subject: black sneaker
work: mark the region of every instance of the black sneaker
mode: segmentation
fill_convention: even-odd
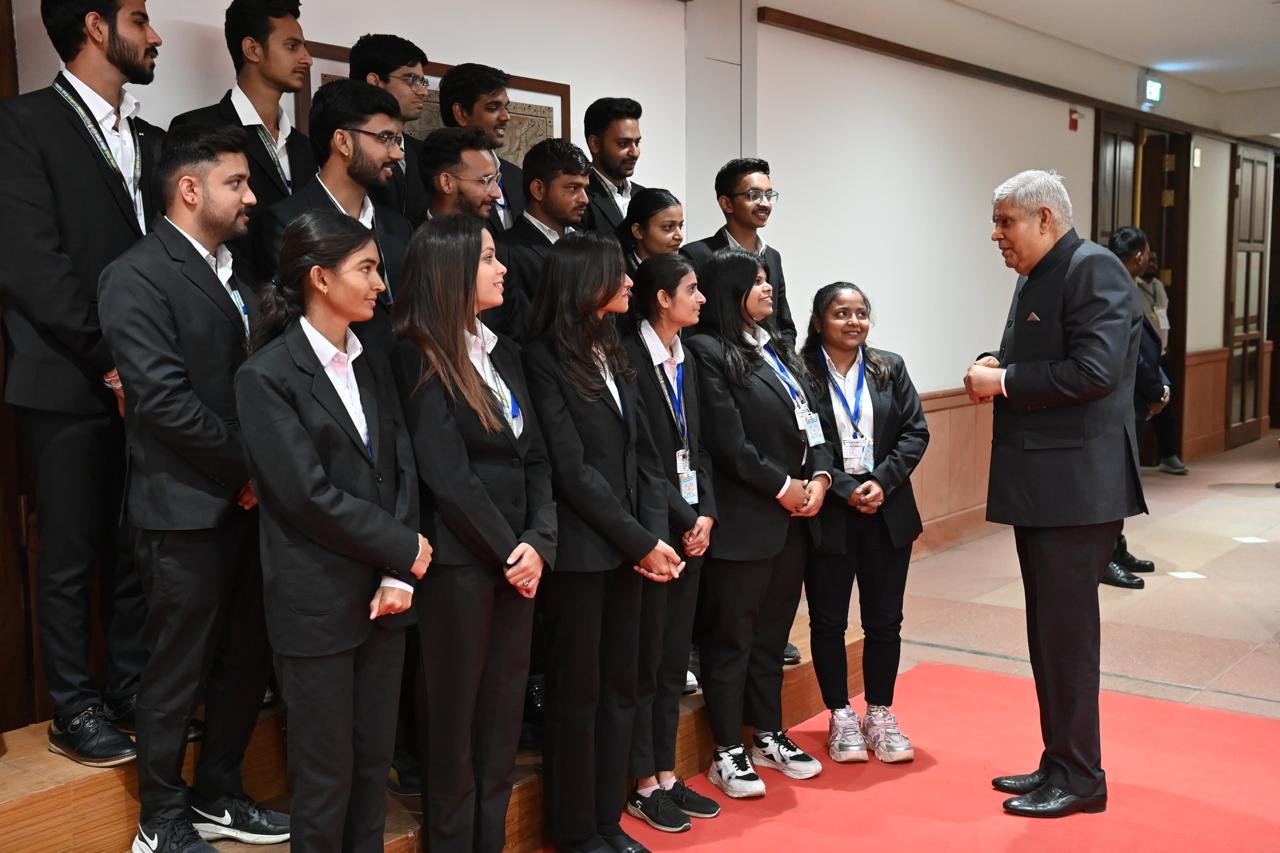
[[[646,822],[659,831],[674,833],[688,831],[691,827],[691,822],[669,797],[668,792],[659,787],[647,796],[634,792],[627,801],[626,810],[628,814]]]
[[[677,779],[673,788],[666,790],[667,798],[681,811],[690,817],[703,818],[714,818],[720,813],[720,806],[714,800],[702,795],[685,785],[683,779]]]
[[[422,793],[422,785],[421,774],[418,768],[409,766],[407,762],[400,766],[393,762],[389,769],[387,787],[394,794],[406,797],[420,797]]]
[[[248,796],[237,798],[223,797],[211,803],[189,803],[188,810],[192,825],[204,840],[231,839],[252,844],[272,844],[288,841],[290,837],[290,823],[288,815],[262,807]]]
[[[112,767],[128,763],[136,759],[136,749],[131,739],[117,728],[106,716],[101,706],[93,705],[74,717],[64,725],[57,715],[50,722],[48,731],[49,743],[48,750],[84,765],[96,767]]]
[[[104,702],[104,712],[108,720],[122,732],[136,738],[136,721],[137,693],[124,699],[113,702]],[[198,719],[191,719],[187,727],[187,742],[194,742],[203,738],[204,728],[204,722]]]
[[[783,662],[785,666],[791,666],[798,665],[801,661],[801,655],[799,649],[793,644],[788,642],[784,648],[783,657]]]
[[[138,833],[132,844],[131,853],[217,853],[216,848],[202,839],[187,819],[156,819],[139,825]]]

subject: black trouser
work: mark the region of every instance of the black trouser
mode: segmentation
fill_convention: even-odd
[[[697,605],[703,557],[686,558],[686,566],[679,579],[665,583],[645,581],[643,585],[640,619],[639,672],[635,729],[631,749],[631,774],[637,778],[654,777],[659,770],[671,771],[675,769],[675,748],[680,712],[680,701],[686,681],[694,618]]]
[[[1171,404],[1152,418],[1151,422],[1156,432],[1160,459],[1178,455],[1179,449],[1177,442],[1177,413]],[[1167,353],[1161,356],[1161,364],[1166,375],[1171,375],[1168,357]],[[1143,443],[1140,436],[1139,447]]]
[[[777,731],[782,728],[781,693],[783,674],[783,653],[798,607],[805,568],[811,546],[807,519],[791,518],[782,552],[761,560],[733,561],[709,558],[704,565],[701,592],[707,631],[701,642],[702,686],[716,746],[727,747],[741,743],[743,723],[761,731]]]
[[[34,460],[39,543],[36,590],[38,627],[48,689],[57,713],[64,722],[94,704],[123,701],[136,692],[147,655],[142,633],[147,608],[140,579],[131,559],[129,534],[120,524],[126,454],[123,423],[118,417],[71,415],[20,408],[22,423]],[[108,647],[105,691],[100,692],[90,671],[94,567],[99,567],[101,616]]]
[[[502,850],[505,840],[505,821],[512,790],[512,773],[518,746],[528,665],[534,602],[519,595],[497,567],[473,565],[433,565],[417,588],[421,658],[425,682],[425,702],[418,710],[424,779],[424,825],[427,849],[435,853]]]
[[[420,769],[419,729],[420,725],[418,710],[425,700],[423,692],[419,626],[411,624],[403,630],[406,645],[399,697],[393,764],[399,771]],[[415,599],[416,606],[421,600]]]
[[[823,699],[829,709],[845,708],[849,701],[845,634],[853,584],[857,581],[861,624],[864,635],[862,664],[867,704],[892,706],[900,656],[903,601],[912,545],[896,549],[881,515],[866,515],[850,508],[846,512],[846,554],[813,553],[804,577],[809,611],[813,662]]]
[[[137,561],[150,603],[145,633],[152,651],[140,685],[136,712],[141,819],[185,817],[188,791],[181,774],[187,744],[186,729],[203,692],[205,703],[205,732],[192,790],[195,800],[206,803],[217,798],[242,796],[241,763],[256,722],[270,669],[271,657],[264,621],[262,576],[258,551],[257,514],[234,507],[217,529],[182,531],[137,530]]]
[[[1098,699],[1100,675],[1100,622],[1097,587],[1099,577],[1111,555],[1120,529],[1119,520],[1095,525],[1064,527],[1015,527],[1015,538],[1024,586],[1027,620],[1029,654],[1035,681],[1044,749],[1039,766],[1051,783],[1074,794],[1087,797],[1106,793],[1105,775],[1101,763]]]
[[[558,844],[581,846],[597,836],[620,833],[620,820],[627,793],[628,762],[634,722],[637,684],[640,602],[643,579],[630,565],[603,572],[572,572],[559,568],[545,576],[541,586],[547,645],[547,694],[544,760],[544,790],[548,836]]]
[[[405,648],[402,630],[385,630],[375,625],[363,644],[346,652],[317,657],[277,657],[277,672],[287,708],[288,765],[287,777],[292,796],[290,849],[295,853],[383,853],[387,778],[394,747],[397,699]]]

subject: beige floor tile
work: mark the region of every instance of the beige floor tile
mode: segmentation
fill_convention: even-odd
[[[1211,691],[1202,691],[1195,694],[1190,701],[1193,704],[1256,715],[1280,720],[1280,703],[1259,699],[1237,696],[1230,694]]]
[[[1210,690],[1230,692],[1280,702],[1280,645],[1269,643],[1257,648],[1207,685]]]
[[[1195,689],[1157,683],[1105,673],[1101,675],[1100,689],[1177,702],[1186,702],[1199,692]]]
[[[1101,671],[1171,683],[1203,688],[1252,651],[1257,644],[1238,640],[1219,638],[1153,627],[1113,623],[1104,623],[1102,627]]]
[[[960,602],[954,607],[918,624],[904,627],[904,638],[954,648],[1012,656],[1023,659],[1027,657],[1025,614],[1023,610],[969,602]]]
[[[925,646],[905,641],[902,651],[902,662],[899,672],[905,671],[904,666],[909,667],[922,662],[941,663],[1006,674],[1024,674],[1020,671],[1025,669],[1028,676],[1030,672],[1029,666],[1025,661],[975,654],[968,652]]]

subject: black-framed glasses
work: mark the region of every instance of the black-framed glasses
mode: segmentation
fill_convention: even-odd
[[[767,191],[755,188],[746,191],[731,193],[729,197],[745,196],[751,204],[758,203],[762,201],[766,201],[773,203],[777,201],[780,195],[777,191],[771,189]]]
[[[392,75],[393,79],[398,79],[405,83],[412,89],[420,89],[423,91],[429,91],[429,79],[425,76],[415,73],[409,73],[402,75]]]
[[[359,128],[351,127],[342,128],[349,132],[359,133],[373,137],[384,145],[389,151],[392,147],[403,148],[403,135],[389,131],[375,132]]]
[[[479,182],[484,190],[488,191],[490,187],[498,183],[501,177],[499,173],[494,173],[478,177],[470,177],[459,175],[455,173],[446,173],[458,180]]]

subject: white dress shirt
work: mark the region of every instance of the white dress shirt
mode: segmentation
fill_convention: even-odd
[[[246,308],[240,296],[229,284],[233,274],[233,259],[230,252],[224,244],[219,244],[215,253],[210,253],[201,243],[166,216],[166,221],[185,237],[209,265],[239,311],[247,334],[249,330],[249,321]]]
[[[844,442],[852,440],[855,436],[854,424],[831,384],[838,385],[851,410],[859,407],[855,400],[860,362],[862,357],[860,350],[847,374],[841,374],[823,347],[822,352],[829,376],[828,391],[834,411],[838,435],[842,446]],[[874,414],[869,384],[867,380],[862,390],[857,433],[868,439],[874,437]],[[859,474],[866,473],[860,454],[853,462],[851,473]]]
[[[490,355],[498,341],[497,335],[477,319],[478,335],[468,330],[464,332],[469,358],[482,379],[494,393],[498,400],[504,416],[517,439],[523,432],[524,420],[523,411],[513,418],[512,413],[512,401],[514,394],[495,368]]]
[[[633,192],[631,180],[624,179],[623,185],[620,187],[609,178],[593,166],[593,171],[599,176],[604,187],[610,192],[610,196],[625,219]]]
[[[551,228],[533,216],[526,210],[522,215],[541,233],[554,245],[559,240],[562,235],[558,234]],[[566,226],[564,229],[564,236],[576,231],[572,227]]]
[[[88,108],[89,114],[101,131],[111,154],[119,168],[131,200],[141,229],[146,232],[146,218],[142,195],[142,187],[135,181],[136,155],[133,134],[129,122],[140,112],[140,103],[128,90],[123,91],[118,115],[115,108],[69,70],[64,67],[62,73]]]
[[[278,128],[278,136],[272,140],[274,153],[287,184],[292,184],[291,168],[286,148],[287,141],[293,129],[292,124],[287,111],[278,108],[277,118]],[[230,101],[244,127],[249,128],[262,127],[266,132],[266,136],[270,139],[270,132],[248,97],[237,84],[231,91]]]
[[[353,365],[356,359],[362,354],[363,348],[357,336],[349,327],[346,331],[345,352],[341,351],[325,338],[304,316],[301,320],[301,326],[311,346],[362,440],[372,455],[370,434]],[[384,575],[379,586],[400,589],[413,593],[413,586],[391,577]]]
[[[603,376],[607,389],[617,405],[619,412],[626,414],[623,408],[620,392],[615,379],[608,366],[607,360],[602,351],[597,350],[596,355],[597,363]]]
[[[646,345],[654,366],[662,366],[674,390],[676,382],[677,366],[683,363],[685,359],[685,354],[681,340],[678,334],[674,338],[673,344],[670,350],[661,340],[648,320],[641,320],[639,327],[642,340]]]
[[[363,197],[360,210],[357,219],[362,225],[371,230],[374,230],[374,215],[375,213],[373,203],[367,192]],[[345,208],[339,203],[333,194],[320,178],[317,176],[316,180],[325,191],[337,209],[345,212]]]

